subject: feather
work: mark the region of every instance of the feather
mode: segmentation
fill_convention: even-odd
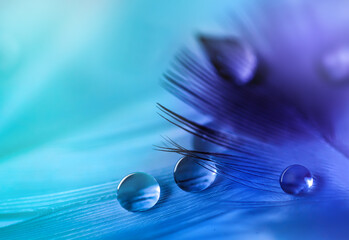
[[[328,87],[328,81],[323,81],[313,60],[324,46],[334,42],[326,36],[337,36],[343,27],[340,23],[349,17],[341,15],[330,19],[328,14],[329,10],[349,7],[345,1],[339,1],[338,5],[323,0],[313,4],[296,1],[267,1],[262,4],[252,0],[245,8],[232,13],[234,31],[240,29],[238,39],[247,43],[256,50],[261,67],[250,71],[255,74],[253,80],[249,74],[242,79],[239,71],[219,71],[220,62],[212,61],[212,49],[204,54],[185,49],[178,54],[174,63],[164,76],[165,88],[193,109],[178,113],[158,103],[159,114],[184,132],[188,140],[198,137],[216,146],[209,150],[191,148],[179,143],[180,139],[165,138],[164,146],[156,146],[157,150],[165,152],[158,161],[166,162],[166,167],[149,172],[158,180],[161,187],[161,197],[157,205],[149,211],[140,213],[127,212],[118,205],[116,195],[116,185],[122,179],[71,191],[39,196],[0,201],[0,219],[13,223],[0,229],[0,239],[201,239],[345,239],[349,233],[346,224],[349,214],[349,178],[347,172],[349,165],[346,146],[338,147],[339,143],[336,139],[336,121],[342,111],[338,102],[345,101],[342,91]],[[193,194],[182,191],[173,180],[173,159],[179,159],[182,155],[197,158],[201,165],[209,169],[209,163],[214,162],[218,170],[218,177],[214,184],[205,191]],[[284,193],[278,184],[281,171],[291,164],[303,164],[314,174],[314,186],[311,192],[305,196],[295,196]],[[221,36],[216,35],[214,54],[221,52]],[[207,126],[195,120],[200,116],[209,118],[213,123]],[[110,138],[94,141],[102,145],[114,139]],[[244,79],[243,83],[229,80]],[[168,152],[175,153],[174,157],[168,157]],[[234,58],[233,63],[237,63],[240,59]],[[221,147],[219,151],[214,151],[215,147]],[[231,67],[224,65],[223,70]]]

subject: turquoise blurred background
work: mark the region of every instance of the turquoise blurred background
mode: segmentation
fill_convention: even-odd
[[[160,86],[160,78],[178,49],[192,41],[195,33],[199,31],[219,31],[219,21],[225,17],[222,13],[227,14],[226,5],[233,6],[229,1],[209,1],[194,0],[190,1],[133,0],[127,1],[97,0],[77,1],[46,1],[42,0],[26,1],[0,1],[0,200],[59,192],[99,184],[118,179],[130,172],[150,170],[173,164],[173,160],[167,155],[153,151],[153,144],[159,144],[162,139],[160,135],[180,137],[181,133],[157,115],[156,103],[160,102],[176,110],[184,107]]]
[[[263,26],[264,16],[274,15],[283,16],[286,20],[274,25],[287,27],[280,29],[285,39],[300,39],[294,30],[308,30],[302,26],[303,17],[308,16],[307,7],[318,6],[319,16],[326,16],[326,25],[330,29],[334,22],[345,23],[347,7],[339,7],[326,0],[317,1],[237,0],[166,0],[31,0],[0,0],[0,239],[50,239],[54,236],[61,239],[114,238],[162,235],[164,239],[234,238],[239,239],[320,239],[326,235],[330,239],[340,239],[341,229],[347,230],[345,221],[348,217],[347,198],[342,202],[304,205],[302,201],[289,208],[271,207],[267,209],[235,209],[234,204],[229,212],[223,203],[219,209],[215,201],[224,196],[239,203],[240,198],[265,203],[264,195],[254,189],[243,188],[237,183],[231,185],[232,194],[227,196],[223,184],[201,194],[188,194],[178,188],[173,180],[172,172],[179,155],[154,151],[154,145],[162,145],[162,136],[168,136],[187,147],[192,139],[185,133],[161,118],[155,104],[159,103],[196,121],[192,110],[164,90],[161,85],[161,76],[170,64],[178,50],[185,46],[195,50],[195,35],[202,32],[211,34],[224,33],[235,34],[233,20],[242,20],[253,31],[258,47],[268,52],[270,43],[264,42],[263,31],[268,30],[266,34],[273,33],[275,27],[272,23],[259,30],[251,19],[256,19]],[[332,185],[327,185],[331,198],[341,189],[347,197],[346,158],[324,142],[298,142],[294,145],[276,146],[273,154],[282,157],[293,164],[295,160],[308,163],[313,157],[322,161],[315,161],[314,169],[322,169],[320,180],[325,179],[328,173]],[[158,204],[150,211],[139,214],[130,213],[120,207],[116,199],[116,185],[124,176],[136,171],[144,171],[156,177],[161,187],[162,195]],[[298,25],[289,24],[290,16],[298,17]],[[282,194],[276,201],[293,198]],[[272,7],[264,12],[268,2]],[[340,169],[340,174],[330,175]]]

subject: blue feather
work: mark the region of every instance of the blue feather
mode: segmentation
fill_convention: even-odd
[[[164,145],[155,148],[166,153],[156,153],[159,170],[148,171],[160,182],[161,196],[157,205],[149,211],[138,213],[130,213],[118,205],[116,194],[117,184],[121,179],[84,188],[52,194],[4,200],[0,201],[0,220],[4,223],[0,230],[0,239],[315,239],[346,239],[349,233],[347,222],[349,215],[349,176],[348,145],[338,137],[338,119],[344,119],[347,89],[333,87],[318,68],[317,61],[329,46],[348,41],[348,34],[345,30],[349,21],[349,15],[340,11],[349,7],[345,0],[334,4],[330,1],[321,0],[316,3],[293,1],[250,1],[241,8],[232,9],[232,25],[226,27],[226,32],[231,38],[231,34],[255,48],[261,67],[256,71],[256,78],[241,84],[229,80],[232,74],[235,79],[238,75],[234,71],[222,76],[217,66],[221,63],[213,62],[206,52],[185,49],[178,54],[172,66],[165,74],[163,83],[168,90],[189,107],[179,112],[158,104],[159,114],[176,126],[176,130],[169,133]],[[172,176],[175,163],[182,156],[196,157],[205,168],[211,161],[217,165],[218,173],[215,183],[205,191],[193,194],[182,191],[175,183]],[[310,193],[300,196],[289,195],[283,192],[279,184],[280,173],[291,164],[305,165],[314,175],[314,185]],[[84,135],[72,148],[78,152],[94,148],[114,152],[106,147],[117,143],[122,133],[116,131],[91,140]],[[213,144],[219,151],[192,148],[193,137],[198,137]],[[157,124],[143,124],[145,135],[153,135],[158,132]],[[153,138],[143,138],[128,151],[138,153],[142,141]],[[200,118],[207,118],[214,123],[208,126],[199,122]],[[215,54],[219,54],[219,40],[215,47]],[[217,40],[226,36],[216,34]]]

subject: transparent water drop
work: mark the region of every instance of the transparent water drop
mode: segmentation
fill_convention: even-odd
[[[283,171],[280,177],[280,185],[284,192],[291,194],[296,195],[308,192],[313,185],[313,177],[310,171],[305,167],[301,165],[296,164],[288,167]]]
[[[322,60],[322,68],[326,78],[327,78],[332,82],[340,83],[345,82],[349,82],[349,47],[340,47],[325,54]]]
[[[198,192],[202,191],[206,189],[215,181],[217,172],[215,164],[212,162],[205,162],[201,160],[191,157],[185,156],[178,161],[175,167],[174,172],[174,178],[177,185],[183,190],[189,192]]]
[[[228,37],[216,37],[200,36],[199,40],[203,46],[212,64],[216,69],[219,75],[224,78],[233,80],[237,85],[243,85],[249,83],[254,77],[257,69],[258,61],[257,56],[253,49],[246,43],[234,38]]]
[[[160,197],[160,187],[158,183],[155,178],[150,175],[140,172],[136,172],[138,173],[133,173],[125,177],[119,184],[117,190],[117,198],[121,206],[127,210],[132,212],[145,211],[153,207],[158,201]]]

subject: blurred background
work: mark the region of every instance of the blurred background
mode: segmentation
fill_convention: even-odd
[[[157,161],[157,155],[152,146],[161,140],[160,134],[175,130],[156,114],[156,102],[170,104],[175,102],[161,87],[160,78],[176,51],[193,38],[193,32],[203,29],[217,30],[216,21],[229,1],[223,1],[217,6],[216,1],[163,1],[159,0],[143,1],[112,1],[108,0],[94,1],[45,1],[41,0],[27,1],[0,1],[0,199],[5,199],[63,191],[106,182],[117,179],[131,172],[152,169]]]
[[[318,75],[308,81],[298,69],[304,63],[294,58],[295,65],[290,66],[288,57],[293,54],[306,62],[322,49],[320,38],[332,43],[341,38],[345,44],[349,38],[344,32],[348,20],[346,0],[339,0],[343,5],[337,5],[325,0],[314,3],[310,1],[240,0],[178,0],[174,1],[154,0],[51,0],[14,1],[0,0],[0,227],[37,217],[36,221],[1,229],[0,234],[20,234],[40,237],[57,233],[51,230],[53,226],[63,239],[81,225],[81,233],[90,232],[91,239],[103,233],[97,227],[102,227],[105,234],[117,234],[118,227],[126,237],[137,228],[140,233],[172,230],[172,239],[179,239],[172,227],[183,223],[182,239],[206,236],[216,240],[217,231],[222,239],[231,234],[241,234],[241,239],[296,239],[306,233],[312,239],[345,235],[348,208],[343,204],[344,210],[339,209],[337,202],[328,207],[326,202],[314,211],[300,202],[293,208],[272,208],[265,210],[230,211],[227,215],[219,213],[217,219],[208,214],[217,213],[207,207],[207,202],[213,207],[217,192],[223,196],[225,192],[218,188],[201,195],[189,195],[178,189],[172,178],[172,170],[179,156],[155,151],[153,145],[161,145],[163,135],[184,143],[191,141],[186,134],[157,115],[156,103],[161,103],[172,110],[189,115],[194,112],[163,89],[160,78],[182,46],[194,47],[196,33],[225,33],[232,8],[237,15],[235,19],[243,19],[254,35],[250,35],[264,54],[271,59],[273,70],[290,77],[290,82],[275,81],[276,89],[282,89],[293,99],[292,87],[305,95],[298,102],[307,103],[305,109],[326,105],[325,115],[333,109],[332,101],[320,94],[320,98],[313,97],[316,88],[310,80],[316,80],[321,93],[330,89],[328,82],[318,80]],[[289,165],[296,160],[328,174],[332,184],[327,186],[331,197],[335,197],[338,189],[347,195],[348,138],[348,112],[346,117],[335,119],[333,146],[324,141],[295,142],[281,147],[275,146],[277,156],[286,156]],[[115,197],[116,181],[135,171],[154,172],[163,170],[159,181],[163,191],[172,197],[170,202],[163,198],[154,209],[141,215],[127,212],[118,205]],[[44,228],[45,214],[62,209],[51,207],[52,202],[62,207],[65,219],[52,217]],[[251,199],[259,194],[249,189],[238,189],[233,185],[233,194]],[[256,28],[253,21],[255,11],[248,12],[249,7],[262,10],[256,21],[265,28]],[[274,35],[275,27],[268,23],[274,17],[286,20],[273,23],[277,26],[279,35]],[[64,208],[71,203],[78,216],[71,217],[69,209]],[[192,224],[192,214],[197,214],[198,225]],[[321,35],[312,34],[319,29],[310,27],[320,26]],[[282,193],[282,201],[293,198]],[[180,211],[188,205],[188,212]],[[312,62],[305,67],[313,69]],[[78,196],[73,202],[70,195]],[[225,206],[221,207],[222,213],[226,213]],[[96,218],[106,225],[100,226]],[[348,97],[347,88],[342,94]],[[332,92],[337,97],[338,88]],[[346,107],[346,100],[339,105]],[[81,205],[89,209],[83,212]],[[181,223],[183,216],[189,218]],[[84,199],[86,193],[92,194]],[[345,230],[338,231],[338,226]]]

